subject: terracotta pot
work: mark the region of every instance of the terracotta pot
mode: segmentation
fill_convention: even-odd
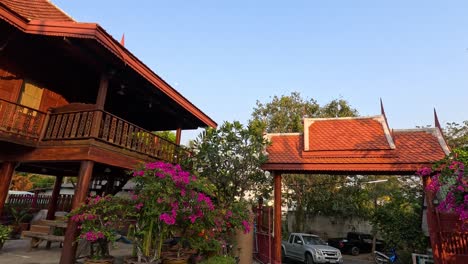
[[[114,262],[114,257],[107,257],[109,258],[94,260],[96,259],[85,258],[84,263],[85,264],[113,264]]]
[[[180,258],[174,257],[167,257],[169,258],[165,258],[163,262],[165,264],[187,264],[189,260],[189,257],[178,257]]]
[[[124,257],[123,263],[126,264],[139,264],[138,261],[139,260],[135,257]],[[147,263],[148,262],[143,262],[141,263],[150,264],[160,264],[160,262],[156,261],[155,262],[151,262]]]

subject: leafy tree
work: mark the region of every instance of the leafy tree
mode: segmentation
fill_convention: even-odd
[[[393,176],[388,178],[390,182],[380,185],[383,189],[380,190],[380,195],[384,194],[385,199],[380,201],[373,213],[371,219],[372,224],[377,227],[388,246],[395,246],[400,249],[400,253],[403,263],[410,262],[411,252],[423,252],[427,243],[424,235],[421,229],[421,219],[422,205],[421,201],[422,197],[422,188],[420,179],[416,177],[401,176],[397,177]]]
[[[303,99],[299,92],[293,92],[288,96],[274,96],[270,103],[262,103],[259,101],[256,102],[256,106],[252,114],[252,119],[250,122],[251,126],[259,133],[267,132],[268,133],[285,133],[302,131],[303,127],[302,120],[304,116],[314,117],[320,115],[320,108],[318,103],[313,99]]]
[[[461,125],[455,122],[447,123],[447,124],[444,130],[444,133],[450,147],[454,149],[457,148],[468,148],[468,120],[464,120]]]
[[[30,175],[26,174],[18,173],[20,174],[15,174],[12,178],[10,188],[11,190],[22,191],[27,191],[32,189],[33,188],[33,184],[30,179]]]
[[[32,174],[29,179],[33,184],[33,189],[49,188],[53,187],[53,186],[55,182],[55,177],[51,176],[41,175]]]
[[[319,105],[315,99],[305,99],[297,92],[292,92],[290,95],[274,96],[270,102],[264,103],[257,101],[256,106],[253,111],[250,126],[256,133],[260,134],[264,132],[271,133],[278,133],[303,132],[303,123],[302,121],[304,117],[316,118],[357,116],[358,113],[356,109],[352,108],[346,100],[338,99],[333,100],[323,106]],[[303,230],[303,223],[301,222],[306,211],[318,214],[326,214],[331,213],[330,209],[325,207],[330,201],[334,201],[336,210],[342,210],[345,205],[354,206],[356,205],[343,202],[339,202],[338,199],[348,200],[346,196],[336,196],[337,185],[341,181],[339,176],[331,177],[324,175],[313,175],[315,176],[294,174],[295,175],[284,175],[283,182],[285,188],[289,190],[287,197],[287,202],[296,207],[296,230]],[[327,186],[323,188],[317,188],[314,186],[323,186]]]
[[[256,133],[249,127],[245,127],[237,121],[224,123],[218,128],[208,128],[197,137],[193,143],[193,168],[196,174],[209,180],[215,187],[214,194],[221,204],[229,204],[237,200],[244,198],[245,194],[257,195],[269,193],[268,188],[272,180],[260,169],[261,164],[265,162],[267,158],[263,151],[266,145],[266,141],[260,134]]]
[[[320,108],[320,117],[328,118],[331,117],[348,117],[357,116],[358,114],[357,110],[351,107],[347,101],[342,99],[335,99],[330,102],[324,106]]]
[[[155,131],[154,134],[171,142],[174,143],[176,142],[176,134],[172,131]]]
[[[250,122],[250,126],[256,131],[260,133],[284,133],[299,132],[303,131],[303,126],[302,121],[304,117],[342,117],[357,116],[358,114],[357,110],[351,107],[347,101],[342,99],[337,99],[333,100],[322,107],[313,99],[306,99],[302,98],[299,92],[293,92],[289,95],[284,95],[280,97],[274,96],[270,102],[264,103],[257,101]]]

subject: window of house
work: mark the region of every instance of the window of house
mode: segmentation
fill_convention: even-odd
[[[36,84],[28,80],[24,80],[22,90],[19,99],[19,104],[22,105],[38,110],[40,106],[43,92],[43,89],[41,88]]]

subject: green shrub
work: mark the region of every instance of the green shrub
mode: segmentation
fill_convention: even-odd
[[[214,256],[216,257],[212,257],[204,261],[200,262],[200,264],[235,264],[236,262],[236,261],[233,257],[227,256]]]
[[[11,229],[9,226],[0,225],[0,248],[6,240],[10,237]]]

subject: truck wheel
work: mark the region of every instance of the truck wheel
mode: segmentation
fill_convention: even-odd
[[[312,264],[314,263],[312,255],[309,253],[307,253],[305,257],[305,264]]]
[[[282,249],[281,252],[282,253],[281,257],[282,263],[286,262],[287,259],[286,254],[284,249]]]
[[[359,255],[360,251],[358,247],[354,246],[351,248],[351,253],[354,257],[355,256]]]

